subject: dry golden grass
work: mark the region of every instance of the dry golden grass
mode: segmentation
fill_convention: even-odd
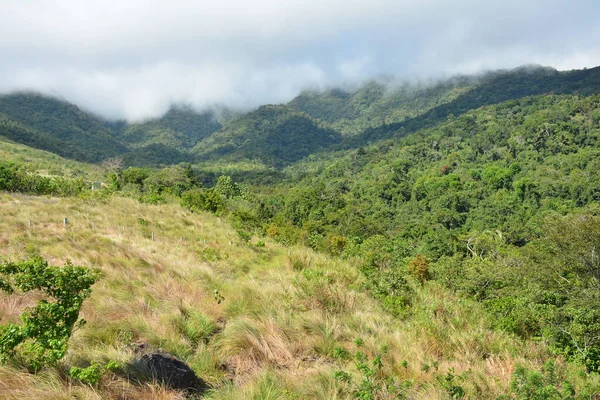
[[[68,366],[112,359],[127,363],[134,357],[127,345],[140,340],[162,347],[186,361],[212,388],[206,399],[351,399],[343,384],[333,379],[334,371],[343,369],[359,377],[351,362],[336,360],[332,354],[337,347],[364,351],[371,358],[385,348],[383,373],[402,381],[413,380],[413,387],[406,393],[410,399],[444,399],[448,396],[436,383],[436,376],[453,369],[457,375],[467,371],[470,379],[462,384],[470,398],[495,398],[506,391],[515,364],[539,367],[546,353],[543,344],[526,343],[488,329],[485,316],[477,304],[460,299],[433,283],[416,287],[412,315],[401,321],[383,312],[379,305],[358,289],[362,279],[354,266],[299,247],[289,250],[267,240],[266,248],[243,244],[226,222],[209,214],[192,214],[175,205],[144,205],[130,199],[112,198],[104,202],[0,194],[0,257],[19,259],[38,252],[54,265],[69,261],[99,269],[103,274],[81,314],[89,322],[72,336],[68,357],[58,366],[33,376],[16,367],[0,366],[0,399],[179,399],[183,395],[152,384],[132,384],[123,377],[108,375],[95,389],[66,379],[64,371]],[[32,298],[1,296],[0,307],[2,322],[13,321]],[[358,337],[365,342],[360,347],[354,342]],[[70,219],[66,228],[62,223],[64,216]],[[391,393],[380,398],[395,398]]]

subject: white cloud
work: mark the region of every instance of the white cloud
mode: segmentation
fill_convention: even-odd
[[[0,4],[0,92],[28,89],[59,95],[88,109],[107,116],[141,119],[163,113],[171,102],[187,101],[199,108],[217,104],[244,107],[289,100],[302,89],[353,83],[381,74],[389,74],[404,78],[425,78],[533,63],[555,66],[562,69],[600,65],[600,26],[595,22],[600,5],[591,0],[502,1],[446,0],[224,0],[217,2],[186,0],[102,0],[2,0]]]

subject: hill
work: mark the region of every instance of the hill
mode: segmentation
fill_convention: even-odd
[[[87,114],[75,106],[60,100],[29,93],[22,93],[0,96],[0,135],[10,140],[80,161],[97,162],[116,156],[122,157],[128,165],[149,166],[162,166],[181,162],[250,161],[269,167],[282,168],[315,153],[357,148],[378,141],[401,136],[442,123],[447,119],[481,107],[527,96],[551,93],[588,95],[600,93],[600,68],[560,72],[550,68],[536,67],[522,67],[513,70],[492,72],[481,76],[458,77],[430,85],[399,84],[391,82],[370,82],[354,91],[334,89],[323,92],[305,92],[285,105],[263,106],[245,115],[223,109],[224,118],[218,118],[213,111],[197,112],[185,106],[174,106],[162,117],[141,123],[106,122]]]
[[[256,110],[230,122],[222,129],[199,143],[195,148],[196,153],[203,159],[216,159],[225,158],[233,160],[257,160],[267,165],[279,167],[295,162],[308,155],[326,148],[331,145],[340,141],[342,135],[331,129],[321,127],[318,122],[307,115],[296,111],[288,107],[269,105],[260,107]]]
[[[98,179],[102,174],[99,167],[93,165],[64,158],[52,153],[5,140],[0,137],[0,158],[5,162],[11,162],[26,166],[30,172],[42,175],[46,175],[70,177],[76,177],[81,176],[90,179]]]
[[[114,197],[102,202],[0,194],[0,217],[1,256],[15,260],[37,252],[58,265],[67,260],[100,269],[102,276],[84,305],[83,316],[89,322],[74,333],[67,358],[57,366],[33,376],[17,365],[0,366],[0,389],[5,399],[76,397],[80,398],[179,399],[184,395],[151,382],[129,380],[127,372],[108,373],[95,388],[67,378],[63,372],[69,366],[116,360],[126,366],[135,361],[132,343],[148,343],[162,347],[188,363],[212,388],[202,397],[208,399],[271,399],[275,398],[352,399],[361,389],[367,398],[393,399],[400,397],[416,399],[449,398],[457,393],[472,398],[492,398],[512,393],[509,384],[513,371],[521,370],[524,378],[551,358],[544,343],[526,342],[489,328],[491,322],[477,303],[459,298],[437,284],[414,285],[412,313],[399,322],[359,289],[363,279],[351,262],[333,259],[301,247],[287,248],[267,240],[264,247],[254,238],[246,245],[229,225],[213,215],[184,213],[177,205],[143,205],[133,200]],[[569,379],[583,396],[596,387],[591,379],[584,390],[584,373],[558,366],[550,378],[544,373],[544,383]],[[0,296],[0,320],[15,321],[23,307],[31,303],[29,298]],[[62,217],[69,216],[70,225],[62,227]]]
[[[348,91],[340,89],[332,89],[321,92],[312,91],[304,92],[289,102],[287,106],[306,113],[315,118],[328,124],[333,129],[338,131],[344,135],[352,135],[357,134],[367,129],[387,124],[398,122],[415,117],[437,106],[451,101],[477,84],[477,79],[473,77],[458,77],[445,81],[431,84],[397,83],[390,79],[386,80],[369,82],[353,91]]]
[[[453,100],[430,109],[421,115],[402,122],[382,125],[378,127],[367,129],[357,137],[348,139],[345,145],[350,147],[357,146],[383,139],[401,136],[417,130],[434,126],[438,123],[444,122],[449,116],[459,116],[466,112],[483,106],[497,104],[512,99],[517,99],[528,96],[551,93],[558,94],[577,94],[586,96],[600,93],[600,67],[590,69],[566,71],[558,71],[552,68],[535,66],[526,66],[507,71],[498,71],[489,73],[482,77],[479,83]]]
[[[123,123],[111,124],[114,126],[118,136],[123,141],[136,147],[141,147],[153,144],[160,144],[180,151],[184,151],[193,147],[200,141],[221,128],[221,124],[217,121],[217,116],[214,111],[197,112],[188,106],[172,106],[164,115],[159,118],[150,120],[142,123]]]
[[[97,162],[127,152],[127,147],[118,141],[98,120],[81,110],[75,105],[53,98],[31,93],[17,93],[0,96],[0,135],[13,141],[79,161],[90,162]]]

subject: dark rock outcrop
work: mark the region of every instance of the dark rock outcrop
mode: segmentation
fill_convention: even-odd
[[[202,392],[208,388],[207,384],[203,380],[196,376],[195,372],[186,364],[171,354],[161,349],[155,349],[145,343],[135,345],[134,352],[140,357],[137,361],[138,366],[143,370],[154,380],[172,389]]]

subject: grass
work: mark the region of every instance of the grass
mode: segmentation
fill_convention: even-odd
[[[286,248],[263,238],[253,238],[246,245],[224,220],[208,214],[192,214],[173,204],[145,205],[130,199],[115,197],[102,201],[0,194],[0,257],[17,260],[38,252],[53,264],[62,264],[67,260],[99,269],[103,274],[81,312],[88,323],[73,335],[68,356],[57,366],[32,376],[17,365],[0,367],[0,391],[2,399],[179,399],[184,395],[153,384],[135,384],[120,375],[108,374],[96,388],[69,381],[64,372],[69,366],[114,360],[129,363],[135,358],[130,344],[144,341],[166,349],[187,362],[212,388],[204,397],[208,399],[353,399],[350,386],[334,379],[334,371],[345,370],[358,382],[361,376],[351,361],[334,356],[342,347],[350,353],[360,350],[370,359],[381,353],[383,365],[380,375],[408,383],[405,395],[411,399],[449,399],[438,378],[450,371],[461,378],[460,383],[470,399],[492,399],[508,392],[510,377],[517,363],[538,370],[549,356],[543,343],[525,342],[489,329],[489,322],[479,304],[459,298],[433,282],[414,286],[413,312],[402,321],[391,316],[361,290],[362,277],[351,262],[337,260],[300,247]],[[0,323],[16,320],[22,309],[37,299],[2,295],[0,299]],[[380,392],[377,399],[398,398],[392,393]],[[566,366],[574,378],[582,374],[576,367]],[[266,242],[265,248],[254,245],[259,239]],[[63,226],[63,217],[68,217],[69,225]]]
[[[94,165],[63,158],[55,154],[41,150],[36,149],[20,144],[12,142],[0,136],[0,159],[24,165],[29,171],[44,175],[71,177],[84,177],[90,179],[98,179],[101,175],[100,167]]]

